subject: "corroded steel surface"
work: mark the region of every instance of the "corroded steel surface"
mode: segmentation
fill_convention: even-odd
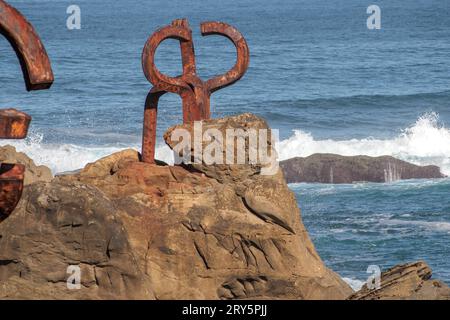
[[[29,125],[31,121],[31,117],[27,114],[19,111],[15,109],[0,109],[0,139],[24,139],[27,135]]]
[[[15,51],[19,60],[21,66],[27,91],[34,90],[47,89],[52,85],[54,78],[50,62],[45,49],[39,37],[30,23],[19,12],[4,1],[0,0],[0,32],[9,42]],[[0,166],[0,221],[4,220],[13,211],[21,197],[23,186],[25,167],[20,164],[12,164],[2,163]],[[28,114],[19,111],[15,109],[2,109],[0,112],[0,139],[22,139],[26,137],[31,118]]]
[[[10,43],[17,55],[21,65],[27,90],[32,90],[47,89],[52,85],[54,78],[49,59],[45,49],[39,37],[31,24],[23,17],[21,13],[2,0],[0,0],[0,32]]]
[[[157,112],[159,98],[165,93],[170,92],[180,95],[182,99],[183,119],[184,123],[210,118],[210,97],[212,93],[236,82],[243,76],[249,66],[249,51],[246,41],[239,31],[226,23],[218,22],[205,22],[201,24],[201,32],[203,36],[212,35],[219,35],[227,37],[235,45],[237,52],[237,59],[234,67],[224,74],[202,82],[196,72],[196,68],[194,46],[192,38],[192,32],[186,19],[173,20],[171,25],[159,29],[149,38],[145,45],[142,56],[142,63],[145,76],[154,86],[147,97],[145,105],[142,156],[144,162],[154,163],[154,158],[156,138]],[[161,73],[155,65],[155,53],[160,43],[167,39],[177,39],[180,43],[183,71],[182,75],[175,77],[170,77]]]
[[[22,195],[25,167],[20,164],[10,164],[2,163],[0,166],[0,222],[7,218],[10,215],[17,205]]]

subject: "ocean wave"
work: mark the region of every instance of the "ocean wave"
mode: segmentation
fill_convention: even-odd
[[[431,106],[438,109],[445,110],[446,103],[450,98],[450,90],[441,91],[391,94],[350,95],[330,96],[325,96],[306,98],[278,99],[259,101],[250,103],[246,101],[236,105],[237,110],[242,109],[246,109],[256,113],[262,114],[272,121],[293,122],[298,121],[298,117],[292,117],[292,113],[296,113],[305,120],[305,118],[314,119],[315,124],[322,119],[321,115],[328,115],[334,114],[355,120],[354,115],[365,115],[358,120],[370,121],[374,119],[366,116],[369,114],[378,114],[382,111],[392,115],[393,110],[391,106],[396,106],[395,112],[402,114],[420,114],[420,112],[436,110],[431,108]],[[385,117],[384,122],[389,121],[390,117]],[[261,109],[261,103],[264,103],[265,108]],[[328,121],[327,117],[322,121]]]
[[[411,220],[389,219],[385,219],[380,220],[380,224],[383,224],[391,226],[406,226],[422,228],[434,232],[441,232],[450,233],[450,222],[440,221],[425,221]]]
[[[362,139],[336,140],[331,139],[317,140],[309,133],[299,130],[295,130],[293,136],[285,140],[280,141],[277,147],[280,160],[283,160],[295,157],[305,157],[317,153],[330,153],[348,156],[360,155],[377,156],[389,155],[419,165],[435,165],[439,166],[444,174],[450,175],[450,129],[440,124],[438,113],[431,112],[425,114],[418,118],[414,124],[404,130],[397,136],[391,139],[377,139],[369,137]]]
[[[296,157],[305,157],[317,153],[333,153],[347,156],[360,155],[377,156],[390,155],[409,162],[420,165],[438,165],[444,174],[450,175],[450,129],[440,124],[438,113],[426,113],[417,119],[415,123],[401,132],[397,137],[385,140],[372,138],[341,140],[326,139],[322,140],[316,139],[309,133],[297,129],[290,138],[281,141],[276,145],[280,160]],[[71,144],[48,144],[43,142],[43,133],[32,132],[26,140],[8,140],[0,141],[0,145],[9,144],[15,146],[18,151],[26,153],[38,164],[49,166],[54,173],[75,170],[83,167],[88,163],[115,152],[128,148],[140,149],[140,145],[136,143],[127,144],[123,143],[100,146],[86,146]],[[156,150],[156,158],[171,164],[173,163],[173,156],[171,150],[161,141]]]
[[[140,145],[127,145],[123,144],[94,147],[90,147],[71,144],[46,144],[42,142],[44,135],[37,133],[32,133],[24,140],[14,140],[2,141],[1,145],[11,145],[15,147],[18,152],[23,152],[33,159],[37,165],[44,165],[50,168],[54,174],[57,173],[75,170],[82,168],[87,164],[95,161],[103,157],[122,150],[130,148],[140,150]],[[165,145],[160,144],[156,150],[156,157],[161,160],[171,164],[173,163],[173,158],[171,150]]]

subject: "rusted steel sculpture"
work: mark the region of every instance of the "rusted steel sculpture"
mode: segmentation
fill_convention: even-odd
[[[49,59],[45,49],[39,37],[30,23],[19,12],[4,1],[0,0],[0,32],[10,43],[15,51],[20,62],[27,90],[34,90],[47,89],[52,85],[54,78]],[[0,166],[0,222],[10,215],[19,201],[22,193],[25,168],[22,164],[10,164],[2,163]],[[0,111],[0,139],[21,139],[26,138],[31,117],[27,114],[14,109],[4,109]]]
[[[142,161],[150,163],[154,163],[156,137],[157,111],[159,98],[165,93],[170,92],[180,95],[182,99],[183,119],[184,123],[210,118],[210,97],[212,93],[236,82],[243,76],[249,66],[249,51],[246,41],[239,31],[226,23],[218,22],[205,22],[201,24],[201,32],[203,36],[212,35],[219,35],[224,36],[231,40],[237,49],[237,61],[233,68],[226,73],[205,81],[200,80],[196,72],[194,46],[192,38],[192,32],[186,19],[173,20],[172,24],[157,30],[147,41],[142,54],[142,64],[146,78],[154,85],[147,97],[145,105],[142,153]],[[167,39],[174,39],[179,40],[180,44],[183,69],[182,75],[175,77],[170,77],[161,73],[155,65],[155,52],[160,43]]]

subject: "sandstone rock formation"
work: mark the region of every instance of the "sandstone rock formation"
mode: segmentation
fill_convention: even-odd
[[[276,153],[273,149],[270,129],[264,120],[249,113],[245,113],[237,116],[211,120],[205,120],[201,122],[201,136],[203,139],[201,146],[204,158],[207,153],[207,146],[212,144],[210,143],[215,140],[214,133],[210,130],[216,130],[223,139],[220,144],[222,149],[220,154],[213,160],[221,160],[223,164],[217,164],[218,161],[213,165],[209,165],[205,162],[205,158],[200,161],[196,161],[196,157],[194,149],[195,143],[194,138],[195,134],[194,130],[194,126],[184,124],[175,126],[168,129],[164,136],[165,141],[173,150],[180,141],[171,138],[175,130],[183,129],[190,133],[191,139],[190,159],[191,163],[189,167],[204,173],[220,182],[233,182],[238,183],[256,174],[260,174],[264,169],[270,174],[276,174],[278,167],[275,166],[276,171],[271,171],[271,167],[276,161]],[[258,158],[253,164],[250,160],[250,151],[256,156],[258,149],[266,149],[267,156],[266,160]],[[263,142],[249,143],[251,133],[258,135],[260,131]],[[228,129],[236,129],[234,138],[226,139]],[[245,164],[239,164],[239,152],[242,152],[241,156],[245,159]],[[227,164],[227,155],[230,155],[233,165]],[[238,138],[243,142],[242,146],[239,145]],[[208,135],[208,139],[204,138]]]
[[[431,279],[432,271],[425,262],[420,261],[418,262],[405,264],[396,266],[382,273],[381,280],[381,285],[379,289],[369,289],[365,284],[362,289],[349,297],[350,300],[395,300],[399,299],[418,300],[450,300],[450,289],[446,284],[441,281]]]
[[[148,280],[140,270],[129,243],[128,235],[119,218],[114,203],[96,188],[75,182],[58,181],[52,183],[38,182],[28,186],[19,205],[10,217],[0,224],[0,299],[114,299],[153,298]],[[70,274],[69,266],[78,266],[81,271],[81,290],[68,290],[66,282]]]
[[[0,225],[0,298],[78,298],[99,299],[103,298],[184,299],[344,299],[353,292],[337,274],[326,268],[315,250],[301,220],[295,197],[286,184],[281,170],[274,175],[260,175],[263,165],[237,165],[209,166],[204,164],[179,166],[152,165],[140,162],[137,151],[126,150],[88,165],[80,172],[57,177],[50,182],[38,182],[25,188],[23,198],[11,216]],[[266,122],[247,114],[230,118],[205,121],[205,127],[217,126],[220,130],[224,123],[246,130],[252,127],[267,128]],[[79,265],[82,270],[81,290],[67,290],[65,280],[68,265]]]
[[[8,145],[0,147],[0,163],[10,163],[12,164],[16,163],[23,164],[26,168],[24,183],[25,186],[38,181],[51,181],[53,177],[50,169],[45,166],[36,166],[33,160],[31,159],[25,154],[21,152],[17,152],[14,146]]]
[[[332,154],[315,154],[305,158],[298,157],[279,162],[288,183],[310,182],[311,183],[333,183],[337,184],[342,183],[367,182],[391,182],[403,179],[440,178],[445,177],[437,166],[419,166],[388,156],[375,157],[363,156],[344,156]]]
[[[422,263],[396,267],[383,274],[382,288],[374,292],[364,288],[355,294],[337,274],[326,268],[317,253],[302,222],[294,195],[288,188],[280,169],[273,175],[260,174],[266,165],[252,164],[210,166],[203,162],[181,166],[155,165],[140,162],[138,151],[125,150],[87,165],[84,169],[30,184],[25,187],[23,196],[17,208],[0,226],[0,299],[269,299],[344,299],[348,297],[352,299],[448,298],[448,288],[444,283],[428,279],[432,271]],[[251,128],[267,128],[267,123],[252,115],[246,114],[234,117],[205,121],[203,129],[215,127],[221,132],[228,126],[241,128],[243,136]],[[69,266],[78,266],[81,272],[80,289],[68,289]],[[176,128],[171,128],[165,136],[169,145],[174,146],[169,134]],[[31,173],[35,170],[32,160],[25,163]],[[11,159],[19,159],[22,155],[17,156],[11,151]],[[191,130],[189,124],[176,127]]]

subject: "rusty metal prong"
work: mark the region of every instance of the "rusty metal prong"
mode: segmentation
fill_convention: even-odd
[[[172,22],[172,26],[183,28],[189,33],[189,41],[180,41],[180,45],[182,62],[183,72],[182,72],[184,76],[191,75],[196,75],[196,67],[195,54],[194,45],[192,39],[192,30],[191,30],[187,19],[183,18],[184,19],[177,19]]]
[[[0,222],[7,218],[13,211],[17,205],[21,197],[23,189],[23,184],[25,169],[24,165],[20,164],[10,164],[2,163],[0,167]]]
[[[191,40],[191,35],[188,30],[182,27],[166,26],[155,32],[147,41],[144,47],[142,55],[142,65],[144,73],[149,82],[150,82],[162,90],[175,93],[179,93],[180,91],[190,87],[179,77],[172,77],[162,74],[155,65],[155,55],[157,47],[159,46],[161,42],[167,39],[176,39],[182,42],[187,42]]]
[[[142,161],[148,163],[154,164],[155,162],[156,133],[157,127],[157,118],[158,104],[160,97],[166,93],[163,89],[162,91],[155,87],[153,87],[147,96],[145,103],[144,118],[143,134],[142,141]]]
[[[47,89],[52,85],[54,78],[49,59],[45,49],[40,39],[32,25],[19,12],[4,1],[0,0],[0,33],[8,40],[15,51],[20,62],[27,90],[34,90]]]
[[[0,109],[0,139],[22,139],[26,138],[28,130],[29,125],[31,121],[31,117],[27,114],[23,112],[10,108],[12,109]]]
[[[203,36],[214,35],[219,35],[224,36],[231,40],[235,46],[237,51],[237,57],[235,65],[226,73],[215,77],[206,81],[206,85],[211,93],[230,85],[239,80],[245,73],[249,65],[249,57],[250,59],[249,49],[246,40],[238,30],[232,26],[222,22],[205,22],[201,24],[201,32]]]
[[[172,21],[171,25],[175,27],[190,28],[188,20],[186,18],[182,18],[180,19],[176,19]]]

